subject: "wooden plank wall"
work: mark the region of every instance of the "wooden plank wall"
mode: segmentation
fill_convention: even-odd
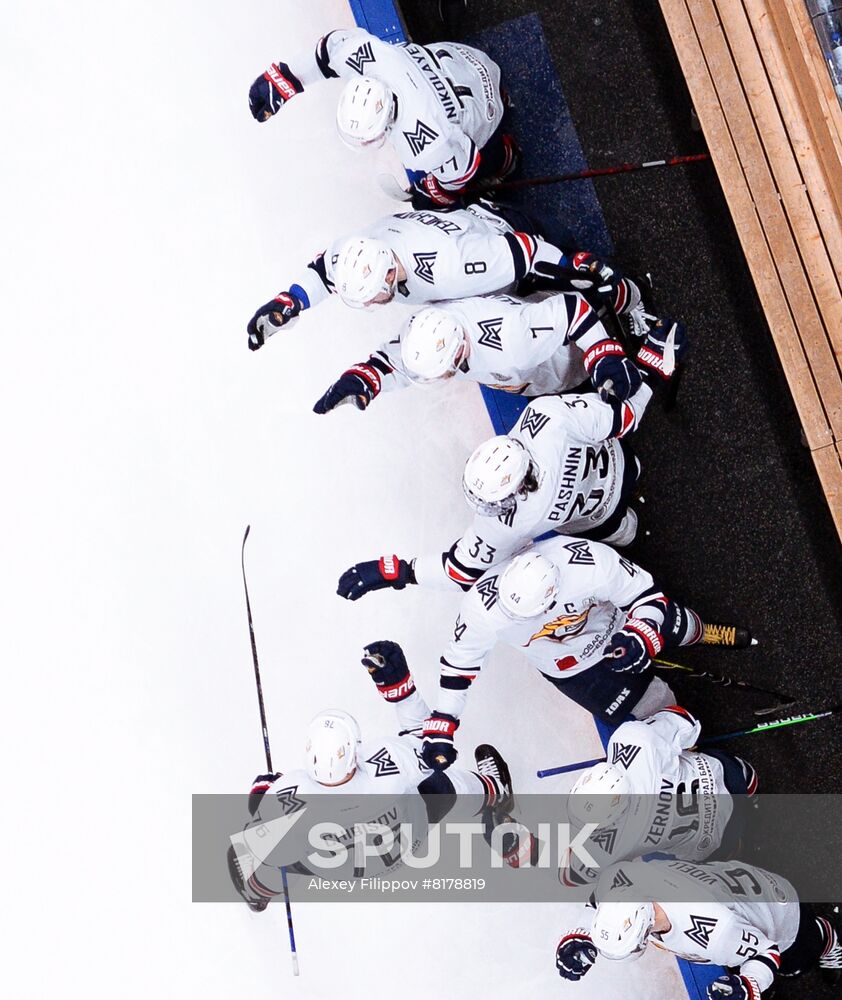
[[[659,0],[762,304],[836,527],[842,537],[842,216],[842,113],[803,0]]]

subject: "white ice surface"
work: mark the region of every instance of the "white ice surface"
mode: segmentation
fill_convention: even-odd
[[[450,543],[467,519],[458,484],[463,459],[491,429],[477,389],[465,386],[384,396],[365,415],[346,408],[326,418],[311,414],[312,403],[347,363],[360,359],[401,322],[402,309],[355,313],[331,301],[254,355],[246,349],[245,320],[330,238],[398,208],[377,190],[367,157],[348,154],[334,132],[335,81],[297,99],[274,121],[259,127],[247,113],[247,86],[268,63],[352,17],[344,0],[163,1],[11,0],[0,40],[0,88],[3,98],[0,268],[3,359],[0,372],[3,460],[0,634],[3,668],[4,880],[2,994],[15,998],[310,998],[518,996],[685,997],[673,960],[652,954],[628,969],[596,968],[580,987],[559,982],[552,964],[555,941],[571,917],[561,906],[301,905],[294,912],[303,975],[291,979],[282,907],[256,917],[240,906],[191,904],[190,795],[241,790],[264,766],[239,569],[239,546],[245,523],[252,523],[248,567],[275,767],[298,766],[306,721],[322,707],[347,707],[370,734],[391,730],[392,718],[357,661],[363,643],[384,636],[403,642],[420,685],[433,697],[439,655],[458,603],[448,595],[412,591],[378,594],[353,605],[334,596],[335,578],[349,563],[392,550],[406,554]],[[463,748],[490,738],[507,753],[519,790],[537,789],[536,767],[596,754],[600,748],[591,719],[559,697],[514,654],[499,654],[474,691],[460,734]]]

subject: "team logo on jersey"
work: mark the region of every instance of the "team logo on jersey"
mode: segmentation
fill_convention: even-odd
[[[685,936],[698,945],[703,949],[707,948],[712,933],[717,924],[717,918],[701,917],[691,914],[692,927],[688,930],[684,931]]]
[[[400,770],[390,755],[387,749],[384,747],[377,751],[374,755],[366,760],[366,763],[373,765],[376,769],[375,777],[391,776],[399,774]]]
[[[371,64],[376,61],[372,49],[371,43],[367,42],[361,46],[346,60],[346,64],[353,70],[357,72],[361,75],[364,75],[364,69],[367,64]]]
[[[413,154],[417,156],[431,143],[438,138],[438,133],[428,126],[419,120],[417,120],[415,130],[411,132],[404,131],[403,134]]]
[[[624,557],[620,557],[619,562],[622,568],[630,577],[634,577],[638,571],[638,567],[628,559]]]
[[[508,527],[512,527],[516,513],[516,506],[513,506],[508,510],[497,516],[498,521]]]
[[[475,585],[474,589],[479,595],[485,607],[490,610],[494,605],[498,598],[498,576],[494,575],[483,580]]]
[[[549,423],[550,419],[548,415],[540,413],[530,407],[526,411],[521,420],[520,429],[529,433],[533,440],[543,428]]]
[[[589,543],[585,540],[578,540],[564,546],[571,554],[568,560],[569,564],[576,565],[595,565],[595,560],[589,548]]]
[[[610,829],[601,829],[591,834],[589,839],[604,851],[607,855],[612,855],[617,836],[617,828]]]
[[[626,745],[618,743],[614,745],[612,752],[612,764],[619,764],[627,771],[640,751],[641,746]]]
[[[429,252],[425,253],[413,253],[415,264],[414,273],[422,280],[430,284],[434,283],[433,267],[437,257],[437,252]]]
[[[553,641],[561,642],[578,634],[584,630],[590,613],[590,607],[580,614],[567,614],[557,617],[543,625],[540,630],[533,635],[525,645],[543,638]]]
[[[632,881],[625,873],[622,869],[618,869],[612,881],[610,889],[612,890],[618,888],[627,888],[633,885]]]
[[[298,797],[298,786],[294,785],[279,790],[274,794],[281,806],[284,815],[289,815],[305,808],[306,804],[302,799]]]
[[[480,321],[479,320],[478,325],[483,332],[478,339],[478,343],[495,350],[502,351],[501,330],[503,320],[502,317]]]

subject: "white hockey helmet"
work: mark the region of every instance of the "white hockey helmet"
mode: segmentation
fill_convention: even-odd
[[[327,710],[314,717],[308,728],[306,746],[306,769],[311,778],[323,785],[330,786],[342,784],[351,777],[356,769],[358,749],[361,742],[361,732],[357,721],[347,712],[340,710]]]
[[[607,762],[601,762],[584,772],[570,790],[567,807],[570,820],[582,826],[588,823],[596,823],[602,826],[610,826],[620,818],[628,807],[631,784],[627,774],[619,768]]]
[[[339,249],[332,275],[335,288],[344,303],[354,308],[362,308],[368,305],[388,303],[394,296],[397,284],[397,267],[394,254],[384,242],[370,238],[353,238],[344,242]]]
[[[405,375],[415,383],[422,384],[434,382],[452,377],[468,354],[468,342],[466,332],[461,323],[445,309],[433,306],[422,309],[411,317],[401,336],[401,357]]]
[[[379,80],[369,77],[348,81],[339,99],[336,116],[337,129],[343,141],[352,148],[377,148],[383,145],[395,119],[395,100],[393,92]]]
[[[513,558],[502,573],[498,585],[498,598],[501,609],[506,616],[516,621],[532,619],[548,611],[556,601],[560,582],[560,572],[555,563],[541,553],[530,550]]]
[[[631,958],[639,958],[643,953],[655,919],[654,906],[651,902],[631,902],[609,901],[598,904],[591,931],[592,939],[600,954],[610,960],[622,961]]]
[[[514,508],[521,490],[530,471],[537,475],[537,469],[530,453],[520,441],[506,435],[498,435],[480,444],[467,460],[462,479],[463,492],[468,503],[478,514],[489,516],[499,516]]]

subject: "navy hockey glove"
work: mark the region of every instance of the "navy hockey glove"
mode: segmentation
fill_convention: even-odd
[[[431,716],[425,720],[423,727],[423,740],[421,752],[422,761],[430,768],[437,771],[444,770],[456,760],[458,753],[454,744],[454,734],[460,723],[454,716],[434,711]]]
[[[644,369],[644,374],[657,373],[663,380],[669,380],[684,357],[689,347],[686,328],[683,323],[666,318],[658,320],[650,330],[636,357],[637,364]]]
[[[587,973],[594,963],[597,957],[597,950],[589,935],[583,931],[577,930],[564,936],[557,947],[556,956],[556,965],[558,972],[561,977],[571,981],[578,981]]]
[[[362,663],[367,669],[379,692],[388,702],[401,702],[415,691],[415,686],[404,654],[400,646],[395,642],[384,640],[371,643],[365,647]]]
[[[601,397],[606,400],[612,396],[621,401],[627,400],[635,393],[642,383],[642,375],[636,365],[627,357],[621,343],[609,338],[596,343],[584,353],[584,366]]]
[[[707,992],[707,1000],[761,1000],[761,991],[756,981],[745,976],[733,973],[722,976],[708,985]]]
[[[381,557],[379,560],[366,561],[352,566],[342,574],[338,582],[337,593],[349,600],[356,600],[367,593],[386,588],[401,590],[408,584],[417,583],[411,564],[395,555]]]
[[[345,371],[340,377],[314,405],[313,409],[316,414],[326,414],[342,403],[351,402],[359,409],[364,410],[373,398],[377,396],[381,389],[380,373],[372,365],[360,363]]]
[[[650,664],[652,658],[660,653],[664,645],[664,639],[652,623],[644,619],[628,618],[622,630],[613,636],[605,652],[609,668],[615,672],[643,673]]]
[[[253,351],[262,347],[266,340],[298,315],[301,310],[301,304],[297,298],[286,291],[278,294],[275,298],[258,309],[247,325],[249,349]]]
[[[265,121],[272,116],[289,100],[305,88],[285,63],[279,62],[270,66],[251,86],[249,92],[249,105],[252,116],[259,122]]]
[[[282,776],[281,773],[259,774],[253,781],[248,800],[248,809],[251,815],[254,816],[262,800],[265,793],[272,784]]]

